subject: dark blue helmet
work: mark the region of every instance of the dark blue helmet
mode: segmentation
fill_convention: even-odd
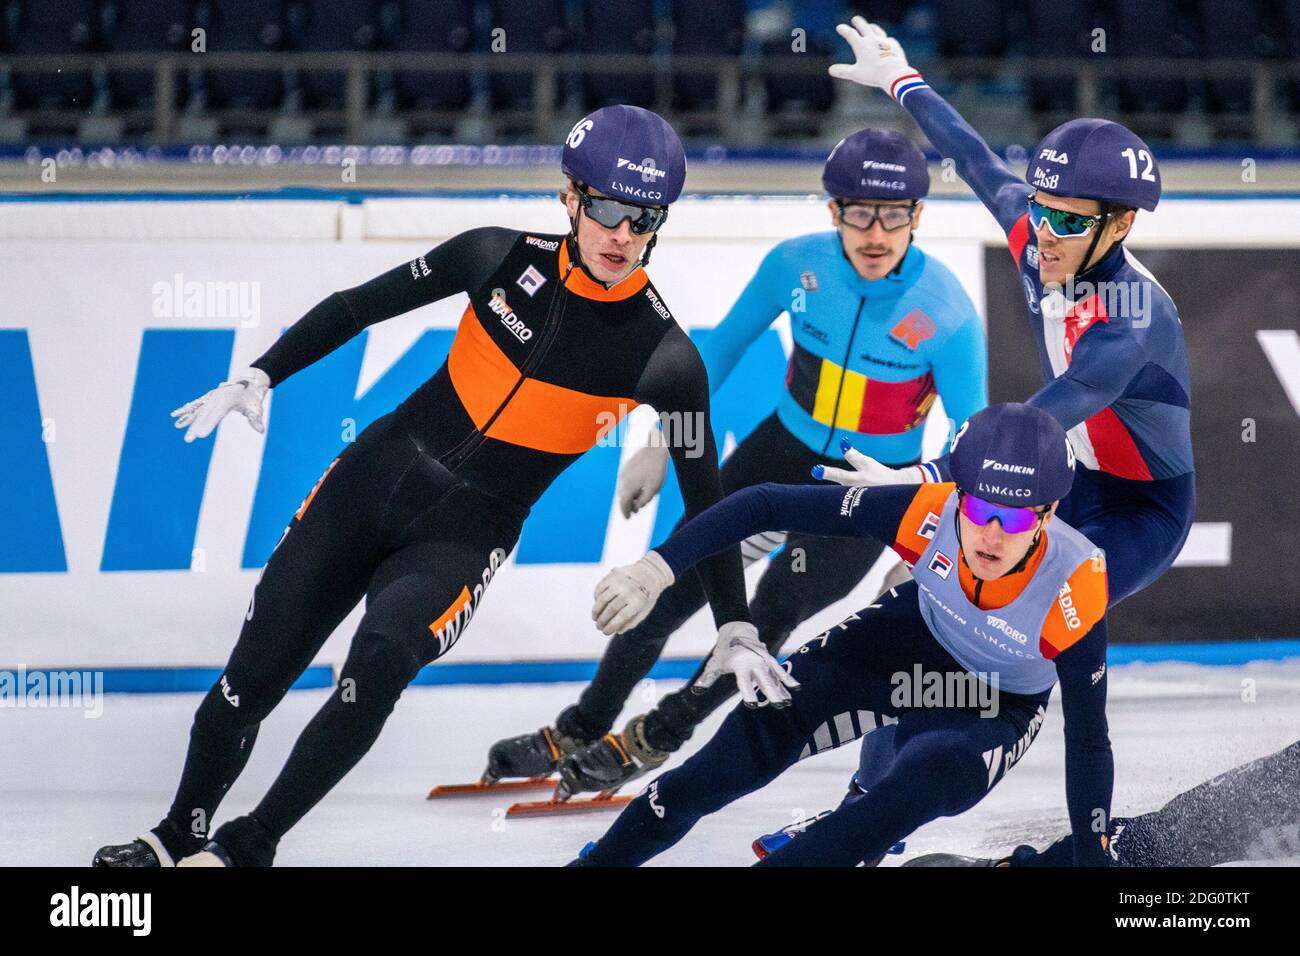
[[[667,205],[676,200],[683,189],[686,171],[686,159],[681,141],[670,125],[656,113],[635,106],[615,105],[596,110],[575,124],[564,143],[561,165],[564,174],[608,196],[641,205]]]
[[[906,136],[891,130],[867,128],[841,140],[828,156],[823,172],[822,183],[827,194],[835,199],[917,200],[927,195],[929,188],[929,171],[924,155]]]
[[[956,433],[949,460],[950,471],[959,490],[983,499],[1011,506],[1039,507],[1048,505],[1065,497],[1072,487],[1075,470],[1075,456],[1064,429],[1051,414],[1028,404],[1007,403],[988,406],[970,417]]]
[[[1031,186],[1059,196],[1092,199],[1150,211],[1155,209],[1161,194],[1161,179],[1153,154],[1145,142],[1123,125],[1105,119],[1081,118],[1066,122],[1052,131],[1035,147],[1026,172],[1026,180]]]

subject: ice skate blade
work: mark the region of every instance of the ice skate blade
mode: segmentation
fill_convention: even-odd
[[[546,790],[553,790],[557,781],[552,777],[547,776],[513,780],[504,780],[488,783],[481,781],[475,783],[443,785],[434,786],[429,792],[426,799],[435,799],[451,797],[482,796],[501,793]]]
[[[507,808],[506,817],[523,817],[557,816],[616,810],[621,809],[633,800],[634,796],[618,796],[611,792],[603,792],[589,798],[572,798],[565,800],[555,798],[545,801],[516,803]]]

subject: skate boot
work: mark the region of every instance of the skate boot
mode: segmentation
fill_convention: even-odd
[[[783,847],[816,823],[831,815],[835,811],[828,810],[790,825],[775,832],[762,835],[753,842],[752,849],[758,859],[762,860]],[[852,804],[866,795],[866,791],[859,786],[856,777],[850,781],[849,788],[841,802],[840,807]],[[863,861],[862,865],[869,868],[878,866],[887,854],[902,854],[906,846],[905,840],[894,843],[883,855]]]
[[[830,815],[833,811],[827,810],[812,817],[799,821],[772,833],[762,835],[753,842],[752,849],[758,859],[763,860],[772,853],[784,846],[814,823]]]
[[[118,845],[106,845],[97,851],[92,860],[92,867],[157,868],[174,866],[183,858],[200,850],[204,842],[202,837],[179,833],[167,820],[130,843]]]
[[[633,718],[620,734],[611,733],[565,757],[558,766],[561,778],[556,794],[564,798],[583,792],[613,791],[663,765],[671,754],[667,751],[657,750],[646,741],[644,730],[645,714]]]
[[[199,853],[186,858],[176,865],[187,867],[270,867],[273,863],[278,839],[250,814],[230,821],[220,827]]]
[[[505,778],[525,777],[544,777],[554,772],[562,758],[580,749],[586,742],[560,734],[555,728],[547,726],[535,732],[501,740],[492,745],[489,751],[487,766],[482,779],[483,784],[491,784]]]

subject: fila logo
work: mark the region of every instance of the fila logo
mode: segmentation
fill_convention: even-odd
[[[939,523],[939,517],[933,512],[928,512],[917,532],[918,536],[928,539],[933,539]]]
[[[952,561],[944,554],[936,551],[928,566],[929,570],[933,572],[943,579],[947,579],[952,568]]]
[[[1067,166],[1069,162],[1068,153],[1064,152],[1059,153],[1050,148],[1045,148],[1040,153],[1040,160],[1045,160]]]
[[[223,674],[220,679],[220,685],[223,696],[233,707],[239,708],[240,699],[238,694],[233,694],[231,686],[228,682],[227,677]]]
[[[527,294],[531,298],[547,280],[531,263],[516,282]],[[557,243],[547,244],[559,246]]]
[[[811,271],[805,271],[800,273],[800,278],[801,284],[804,290],[812,292],[818,291],[818,285],[815,273]]]
[[[665,817],[665,808],[657,802],[659,798],[658,785],[657,779],[650,784],[647,792],[649,805],[655,814],[657,818],[662,819]]]

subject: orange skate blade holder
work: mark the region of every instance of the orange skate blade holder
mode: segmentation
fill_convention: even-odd
[[[429,792],[426,799],[472,796],[483,796],[501,793],[546,790],[554,790],[556,780],[550,776],[540,776],[521,779],[490,782],[479,781],[474,783],[442,785],[434,786]]]
[[[557,795],[545,801],[515,803],[507,809],[506,817],[531,817],[568,815],[615,810],[620,810],[633,800],[635,796],[618,796],[613,790],[600,792],[586,799],[576,798],[560,799]]]

